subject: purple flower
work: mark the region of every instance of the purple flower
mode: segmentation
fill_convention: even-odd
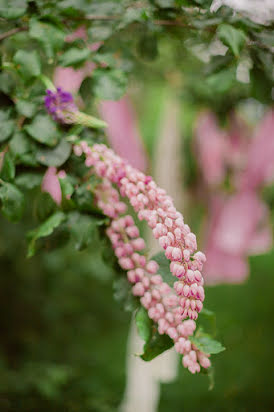
[[[69,124],[74,122],[74,114],[79,111],[76,105],[75,105],[73,96],[69,92],[63,91],[59,86],[56,91],[50,90],[48,89],[46,92],[47,94],[45,98],[45,105],[48,112],[52,117],[56,121]]]

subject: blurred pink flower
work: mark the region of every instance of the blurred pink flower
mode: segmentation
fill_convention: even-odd
[[[209,185],[218,185],[223,181],[225,174],[225,164],[227,145],[226,134],[219,128],[215,114],[208,112],[204,112],[199,116],[196,129],[196,139],[198,155],[199,160],[205,182]]]
[[[41,188],[43,192],[46,192],[50,194],[53,199],[58,205],[61,204],[62,198],[62,194],[60,185],[57,173],[56,174],[57,170],[55,167],[49,167],[46,172],[43,179]]]
[[[130,162],[132,166],[144,171],[147,165],[147,161],[137,123],[136,117],[132,106],[128,97],[125,97],[118,101],[104,101],[100,102],[99,110],[104,121],[108,122],[108,127],[106,130],[107,135],[112,146],[115,152]]]
[[[238,193],[229,197],[221,196],[215,197],[211,205],[211,214],[207,236],[206,249],[207,261],[204,268],[206,282],[209,284],[220,282],[238,283],[244,281],[248,274],[247,255],[265,252],[271,247],[272,241],[271,227],[268,218],[268,211],[265,205],[253,191]]]
[[[250,144],[247,154],[247,166],[241,180],[241,188],[255,189],[261,185],[274,180],[274,110],[269,110],[266,114],[258,126],[255,135]]]

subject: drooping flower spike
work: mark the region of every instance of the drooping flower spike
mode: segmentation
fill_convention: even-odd
[[[92,168],[97,175],[103,179],[103,183],[96,188],[97,203],[106,215],[113,219],[107,233],[110,239],[121,267],[127,271],[128,280],[133,284],[132,293],[140,297],[141,303],[148,311],[148,316],[156,322],[160,334],[167,333],[174,342],[176,351],[184,355],[183,364],[191,373],[200,372],[200,366],[206,368],[210,366],[209,355],[203,353],[196,348],[188,338],[194,331],[196,327],[195,321],[202,308],[204,297],[203,280],[201,271],[206,256],[201,252],[195,252],[197,248],[195,236],[184,222],[181,214],[177,212],[171,199],[164,190],[158,187],[151,177],[147,176],[135,169],[104,145],[94,145],[91,149],[86,142],[74,146],[74,153],[79,156],[84,153],[87,166]],[[140,220],[146,219],[154,234],[165,251],[166,257],[171,261],[170,270],[178,280],[174,284],[174,289],[165,283],[157,272],[158,264],[154,260],[149,261],[140,253],[145,247],[145,242],[139,235],[139,231],[130,215],[122,216],[126,210],[126,204],[120,200],[120,195],[127,197],[135,210]],[[117,185],[119,192],[112,185]]]

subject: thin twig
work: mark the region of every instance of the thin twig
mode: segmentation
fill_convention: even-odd
[[[16,27],[18,28],[14,28],[8,31],[1,34],[0,35],[0,41],[1,41],[19,32],[26,31],[27,29],[27,27]]]

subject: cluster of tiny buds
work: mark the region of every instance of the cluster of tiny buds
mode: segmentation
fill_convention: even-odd
[[[96,193],[98,205],[106,215],[113,219],[107,232],[121,267],[126,270],[128,279],[133,285],[132,291],[135,296],[139,296],[142,304],[148,311],[148,316],[156,322],[160,334],[166,333],[175,343],[175,350],[183,355],[183,364],[191,373],[200,372],[200,366],[206,368],[210,366],[209,355],[200,352],[191,342],[188,338],[194,331],[196,327],[195,321],[203,306],[204,295],[203,280],[201,272],[206,256],[201,252],[195,252],[197,248],[196,237],[185,223],[181,214],[177,212],[171,199],[164,190],[158,187],[151,177],[147,176],[135,169],[104,145],[97,144],[90,148],[85,141],[74,147],[74,153],[78,156],[84,154],[86,158],[85,162],[87,167],[92,167],[95,173],[103,179],[103,183],[97,187]],[[164,282],[158,273],[158,264],[153,260],[147,261],[146,257],[140,253],[145,247],[145,242],[140,236],[138,229],[130,215],[119,217],[126,211],[126,204],[120,201],[119,193],[128,198],[140,220],[146,220],[153,231],[155,237],[165,251],[166,257],[171,261],[170,270],[178,280],[174,284],[174,289]],[[113,184],[117,185],[119,192],[113,188]]]

